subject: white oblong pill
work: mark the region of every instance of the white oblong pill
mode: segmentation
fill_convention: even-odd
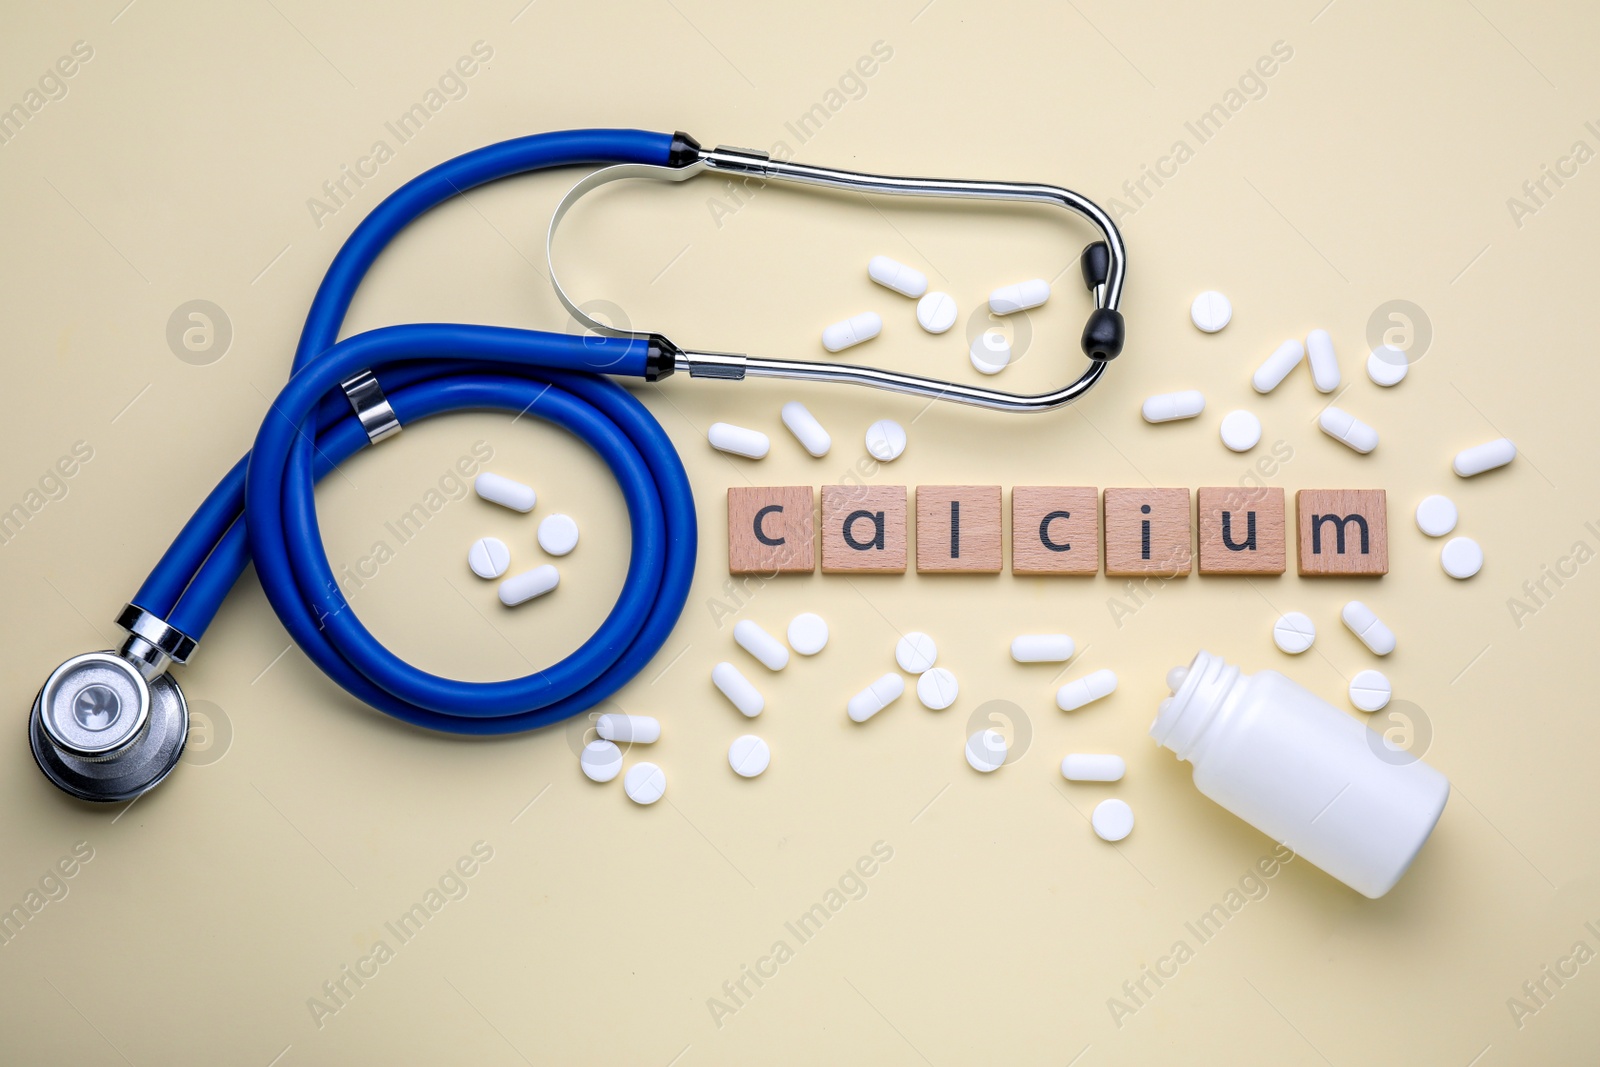
[[[1423,499],[1418,505],[1416,511],[1416,521],[1420,530],[1430,537],[1439,537],[1448,534],[1456,527],[1459,515],[1457,507],[1452,500],[1442,495],[1434,494]]]
[[[917,306],[916,314],[919,323],[928,333],[941,334],[949,330],[956,320],[958,309],[955,301],[950,295],[942,292],[930,292],[921,298]]]
[[[621,770],[623,758],[620,750],[612,741],[600,739],[588,742],[580,754],[580,767],[585,776],[593,781],[602,783],[612,781]]]
[[[1120,799],[1112,798],[1101,802],[1094,810],[1091,817],[1091,824],[1096,834],[1102,839],[1109,842],[1120,841],[1128,836],[1134,826],[1134,817],[1131,807]]]
[[[1115,672],[1109,669],[1102,669],[1065,684],[1057,691],[1056,702],[1059,708],[1064,711],[1072,711],[1111,694],[1117,689],[1118,680]]]
[[[892,420],[884,419],[873,423],[868,428],[865,435],[865,444],[868,451],[872,456],[882,462],[888,462],[898,458],[905,450],[908,438],[905,429],[898,423]]]
[[[1341,376],[1336,354],[1329,333],[1321,328],[1309,332],[1305,343],[1314,385],[1319,392],[1326,393],[1334,391],[1340,384]]]
[[[1484,554],[1480,545],[1470,537],[1458,536],[1445,543],[1441,552],[1441,565],[1448,575],[1457,579],[1467,579],[1477,574],[1481,569],[1484,562]]]
[[[498,588],[498,596],[502,603],[509,607],[516,606],[554,590],[559,584],[560,574],[554,566],[545,564],[504,580]]]
[[[1008,746],[1003,734],[993,729],[986,729],[970,735],[965,747],[965,758],[973,769],[983,773],[991,773],[1004,765],[1008,752]]]
[[[1206,291],[1199,294],[1194,300],[1191,306],[1191,319],[1195,326],[1204,332],[1213,333],[1220,331],[1231,321],[1232,308],[1231,303],[1225,295],[1217,291]]]
[[[910,674],[919,675],[933,667],[937,661],[938,653],[936,642],[926,633],[914,631],[903,635],[897,642],[895,649],[895,659],[900,668]]]
[[[770,748],[764,740],[754,735],[743,735],[731,742],[728,754],[729,763],[736,774],[746,778],[756,777],[765,771],[770,764]]]
[[[600,738],[615,742],[653,744],[660,738],[660,723],[656,718],[649,716],[609,713],[598,716],[595,722],[595,729]]]
[[[770,670],[777,671],[784,669],[789,661],[789,650],[784,644],[753,621],[746,619],[737,623],[733,632],[734,641],[743,648]]]
[[[882,319],[876,312],[864,312],[828,326],[822,331],[822,345],[830,352],[837,352],[878,336],[882,328]]]
[[[1392,387],[1404,379],[1408,372],[1409,364],[1404,351],[1393,346],[1384,345],[1371,350],[1366,365],[1367,374],[1372,381],[1382,387]]]
[[[1228,449],[1237,452],[1245,452],[1255,447],[1260,441],[1262,434],[1262,427],[1259,419],[1251,412],[1241,409],[1230,412],[1221,422],[1220,429],[1221,440]]]
[[[921,674],[917,680],[916,690],[919,701],[930,710],[943,710],[951,706],[959,696],[959,684],[954,674],[945,668],[934,667]]]
[[[1034,634],[1016,636],[1011,642],[1010,650],[1013,660],[1020,663],[1065,662],[1075,653],[1075,643],[1068,634]]]
[[[1350,601],[1341,609],[1341,620],[1375,655],[1384,656],[1390,654],[1396,646],[1395,636],[1390,628],[1380,620],[1372,610],[1359,601]]]
[[[989,375],[997,374],[1008,366],[1012,352],[1011,344],[1002,330],[995,329],[985,331],[972,341],[969,352],[971,363],[979,372]]]
[[[817,654],[826,646],[829,636],[829,631],[826,621],[815,613],[802,613],[792,619],[787,628],[786,635],[791,648],[800,655],[811,656]]]
[[[1339,408],[1329,406],[1323,410],[1318,419],[1319,426],[1325,433],[1359,453],[1370,453],[1379,443],[1378,431]]]
[[[630,768],[624,778],[624,789],[629,798],[640,805],[650,805],[661,799],[666,790],[666,778],[664,772],[658,765],[648,762],[641,762]]]
[[[1314,622],[1305,613],[1289,612],[1282,615],[1274,625],[1273,638],[1275,645],[1283,652],[1293,655],[1301,654],[1311,648],[1315,640],[1316,630]]]
[[[524,513],[531,511],[536,504],[536,492],[530,487],[492,472],[482,472],[477,475],[474,482],[474,490],[480,498],[516,511]]]
[[[770,441],[767,435],[758,431],[722,422],[716,422],[709,427],[707,433],[708,442],[717,450],[753,459],[760,459],[766,456],[770,448]]]
[[[1506,438],[1501,438],[1464,450],[1457,454],[1452,463],[1452,468],[1459,477],[1470,477],[1503,466],[1511,462],[1517,455],[1516,447],[1513,442]]]
[[[764,698],[754,686],[731,662],[720,662],[714,666],[711,677],[714,684],[741,713],[750,718],[760,715],[764,708]]]
[[[903,295],[914,299],[923,296],[927,289],[928,280],[925,274],[886,256],[878,255],[869,259],[868,272],[871,280]]]
[[[990,311],[998,315],[1004,315],[1040,306],[1046,302],[1050,295],[1050,285],[1048,281],[1036,278],[1023,282],[1005,286],[993,290],[989,298]]]
[[[1202,393],[1196,390],[1185,390],[1176,392],[1153,395],[1145,399],[1140,410],[1145,421],[1152,423],[1159,423],[1196,417],[1205,410],[1205,399]]]
[[[1373,669],[1366,669],[1359,672],[1350,682],[1348,692],[1352,705],[1364,712],[1376,712],[1388,704],[1392,695],[1392,685],[1383,673]]]
[[[1098,754],[1072,753],[1064,757],[1061,764],[1061,772],[1064,778],[1074,781],[1114,782],[1121,780],[1125,774],[1126,768],[1124,758],[1113,754]]]
[[[1252,375],[1252,386],[1258,392],[1265,394],[1275,389],[1299,363],[1305,357],[1305,347],[1299,339],[1290,339],[1283,342],[1260,366]]]
[[[811,456],[819,458],[827,455],[831,447],[831,437],[827,431],[802,403],[795,401],[789,401],[784,404],[781,410],[781,420]]]
[[[537,532],[537,539],[540,546],[546,553],[558,557],[567,555],[575,549],[579,539],[579,530],[575,520],[564,514],[551,514],[540,522]]]
[[[898,698],[904,693],[904,682],[900,675],[891,671],[882,676],[847,702],[847,715],[857,723],[865,722]]]
[[[491,537],[484,537],[473,543],[469,550],[468,561],[470,569],[480,578],[491,579],[497,578],[504,574],[509,565],[510,557],[509,550],[502,540]]]

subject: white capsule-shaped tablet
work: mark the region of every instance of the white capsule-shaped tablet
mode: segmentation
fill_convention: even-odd
[[[1056,702],[1059,708],[1064,711],[1076,710],[1094,701],[1110,695],[1117,688],[1118,680],[1114,670],[1102,669],[1083,677],[1067,683],[1057,691]]]
[[[951,706],[959,696],[959,684],[954,674],[945,668],[935,667],[921,674],[917,680],[916,691],[919,701],[930,710],[943,710]]]
[[[1334,391],[1340,384],[1341,376],[1336,354],[1329,333],[1322,329],[1315,329],[1308,334],[1305,344],[1314,384],[1319,392],[1326,393]]]
[[[595,722],[595,730],[600,738],[614,742],[649,744],[656,742],[660,736],[660,723],[656,718],[649,716],[609,713],[600,715]]]
[[[1396,646],[1396,638],[1391,629],[1379,619],[1373,611],[1361,602],[1353,601],[1346,603],[1341,612],[1342,622],[1375,654],[1381,656],[1389,655]]]
[[[936,642],[926,633],[915,631],[906,634],[897,641],[895,649],[895,659],[900,668],[909,674],[918,675],[932,668],[937,661],[938,651]]]
[[[1109,842],[1120,841],[1128,836],[1134,825],[1134,817],[1131,807],[1125,802],[1115,797],[1098,803],[1091,816],[1091,824],[1096,834],[1102,839]]]
[[[1249,411],[1240,409],[1231,412],[1225,416],[1219,428],[1221,440],[1227,448],[1235,452],[1245,452],[1255,447],[1260,441],[1262,434],[1262,427],[1259,418]]]
[[[817,655],[826,645],[829,638],[829,629],[825,620],[817,614],[807,612],[797,615],[790,622],[787,628],[786,635],[791,648],[797,653],[807,656]]]
[[[1291,655],[1298,655],[1310,649],[1314,643],[1316,635],[1315,623],[1308,616],[1300,612],[1287,612],[1282,615],[1274,625],[1273,638],[1275,645],[1282,651]]]
[[[884,419],[873,423],[868,428],[865,435],[865,446],[872,456],[882,462],[889,462],[899,457],[904,452],[908,440],[906,431],[901,425],[893,420]]]
[[[1359,453],[1370,453],[1379,443],[1379,433],[1372,427],[1339,408],[1330,406],[1323,410],[1318,419],[1319,426],[1325,433]]]
[[[1366,366],[1368,376],[1376,384],[1383,387],[1391,387],[1402,381],[1408,373],[1409,364],[1405,351],[1393,346],[1384,345],[1371,350]]]
[[[477,474],[474,483],[474,490],[480,498],[516,511],[524,513],[531,511],[536,503],[536,493],[532,488],[508,478],[487,471]]]
[[[570,554],[575,548],[579,539],[579,530],[575,520],[564,514],[551,514],[540,522],[537,532],[537,539],[540,546],[546,553],[558,557]]]
[[[764,699],[758,690],[737,668],[734,664],[727,662],[720,662],[714,666],[711,677],[714,684],[741,713],[750,718],[760,715],[764,708]]]
[[[917,306],[916,313],[919,324],[929,333],[941,334],[949,330],[955,322],[958,312],[957,304],[949,294],[941,292],[930,292],[921,298]]]
[[[1364,712],[1376,712],[1388,704],[1392,695],[1392,685],[1383,673],[1372,669],[1367,669],[1359,672],[1349,683],[1348,692],[1352,705]]]
[[[1441,551],[1441,564],[1446,573],[1453,578],[1462,579],[1470,578],[1480,571],[1484,562],[1484,554],[1480,545],[1473,539],[1463,536],[1453,538],[1444,545]]]
[[[510,557],[509,550],[502,540],[491,537],[484,537],[474,542],[469,550],[468,559],[469,567],[477,576],[487,579],[497,578],[504,574],[509,565]]]
[[[1075,643],[1068,634],[1031,634],[1017,636],[1011,641],[1010,652],[1013,659],[1020,663],[1063,662],[1071,658],[1075,651]]]
[[[1455,456],[1452,465],[1454,472],[1460,477],[1470,477],[1509,464],[1517,455],[1516,447],[1512,441],[1506,438],[1500,438],[1462,451]]]
[[[508,607],[516,606],[554,590],[559,584],[560,574],[553,565],[544,564],[503,581],[498,588],[498,596],[502,603]]]
[[[925,274],[886,256],[878,255],[869,259],[868,272],[871,280],[903,295],[914,299],[922,297],[927,290],[928,280]]]
[[[901,696],[904,692],[905,686],[902,678],[898,673],[890,672],[882,676],[847,702],[847,713],[850,719],[858,723],[865,722]]]
[[[770,748],[764,740],[754,735],[744,735],[732,741],[728,754],[730,766],[740,777],[751,778],[757,776],[764,772],[770,764],[771,755]]]
[[[748,619],[737,622],[732,635],[737,643],[770,670],[777,671],[784,669],[789,661],[789,650],[784,644],[753,621]]]
[[[1192,418],[1201,414],[1205,408],[1205,399],[1203,394],[1195,389],[1152,395],[1144,400],[1141,409],[1142,416],[1146,422],[1157,423]]]
[[[1269,393],[1278,386],[1305,356],[1305,347],[1299,339],[1290,339],[1283,342],[1260,366],[1252,375],[1252,386],[1259,393]]]
[[[631,767],[624,778],[624,790],[629,798],[640,805],[650,805],[661,799],[666,789],[666,778],[663,770],[655,763],[643,762]]]
[[[1003,734],[993,729],[985,729],[971,735],[965,747],[965,758],[973,769],[983,773],[991,773],[1004,765],[1008,752],[1008,745]]]
[[[997,374],[1008,366],[1012,353],[1011,345],[1003,331],[995,329],[985,331],[972,341],[969,352],[972,365],[981,373],[989,375]]]
[[[716,422],[709,427],[707,433],[708,442],[717,450],[753,459],[760,459],[766,456],[770,448],[770,441],[767,435],[762,432],[722,422]]]
[[[1442,495],[1435,494],[1424,498],[1418,505],[1416,511],[1416,522],[1421,531],[1431,537],[1439,537],[1448,534],[1456,527],[1459,515],[1457,507],[1452,500]]]
[[[876,312],[864,312],[828,326],[822,331],[822,344],[830,352],[837,352],[878,336],[882,328],[882,319]]]
[[[1195,298],[1191,306],[1191,319],[1195,326],[1203,332],[1214,333],[1224,328],[1231,320],[1232,309],[1231,303],[1225,295],[1217,291],[1204,291]]]
[[[1125,774],[1126,768],[1124,758],[1113,754],[1098,754],[1072,753],[1064,757],[1061,764],[1061,772],[1064,778],[1073,781],[1111,782],[1121,780]]]
[[[989,309],[996,315],[1004,315],[1040,306],[1046,302],[1050,295],[1050,284],[1046,280],[1038,278],[997,288],[989,295]]]
[[[612,781],[621,770],[623,759],[621,751],[613,742],[601,739],[588,742],[580,755],[580,767],[585,776],[593,781],[602,783]]]
[[[825,456],[831,448],[831,436],[820,423],[800,401],[789,401],[784,404],[781,410],[781,420],[811,456],[819,458]]]

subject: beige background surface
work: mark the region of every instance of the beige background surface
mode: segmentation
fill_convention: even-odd
[[[1600,175],[1560,162],[1579,140],[1600,150],[1596,13],[1581,4],[1303,2],[1170,10],[1157,4],[814,3],[788,8],[678,0],[332,6],[295,0],[236,4],[10,3],[0,44],[0,105],[17,103],[78,40],[94,54],[0,151],[0,305],[6,364],[0,504],[9,509],[81,440],[94,456],[0,551],[10,728],[0,732],[0,904],[20,903],[79,841],[93,856],[0,952],[0,1058],[13,1063],[1042,1063],[1593,1063],[1600,1032],[1600,963],[1560,961],[1600,950],[1593,674],[1600,564],[1560,564],[1578,542],[1600,549],[1592,345]],[[248,573],[180,679],[199,712],[193,751],[167,784],[133,805],[94,810],[59,795],[34,769],[22,729],[29,701],[51,665],[116,639],[110,622],[194,505],[245,448],[283,379],[309,297],[342,238],[391,188],[449,155],[522,133],[604,124],[670,130],[878,171],[1054,181],[1127,206],[1129,350],[1081,406],[1037,419],[984,414],[857,391],[675,382],[637,391],[683,451],[700,502],[702,563],[682,623],[617,705],[662,718],[667,801],[645,810],[577,772],[578,726],[479,744],[425,734],[357,706],[293,649]],[[832,483],[853,470],[866,424],[886,416],[908,425],[912,444],[879,484],[1232,485],[1282,441],[1269,485],[1385,487],[1392,503],[1392,573],[1374,583],[1188,577],[1132,604],[1121,580],[812,576],[729,595],[721,523],[727,485]],[[922,335],[907,302],[866,282],[864,260],[881,251],[924,269],[970,313],[998,283],[1062,275],[1007,386],[1038,387],[1075,373],[1086,302],[1072,264],[1090,231],[1046,212],[893,204],[768,188],[719,220],[708,179],[679,188],[616,189],[575,213],[562,251],[575,289],[689,345],[812,358],[823,324],[875,308],[887,325],[860,358],[975,381],[959,335]],[[1196,793],[1187,768],[1145,736],[1166,669],[1204,646],[1251,669],[1278,668],[1343,708],[1346,678],[1376,662],[1336,621],[1358,594],[1400,635],[1386,669],[1410,710],[1381,724],[1409,732],[1456,787],[1435,837],[1392,895],[1368,902],[1301,862],[1257,884],[1246,877],[1273,844]],[[583,446],[523,419],[442,418],[350,463],[318,495],[331,558],[353,564],[478,441],[584,529],[558,595],[510,614],[462,564],[471,538],[496,532],[531,566],[535,520],[453,500],[353,598],[391,647],[423,666],[477,679],[524,673],[572,649],[609,606],[627,549],[619,495]],[[381,260],[356,302],[349,330],[426,319],[569,328],[543,276],[541,234],[567,173],[507,182],[427,216]],[[1358,457],[1315,430],[1321,398],[1302,371],[1268,398],[1250,392],[1247,375],[1281,338],[1331,330],[1349,387],[1340,402],[1383,433],[1377,452]],[[843,700],[889,666],[898,631],[934,634],[963,694],[941,714],[906,698],[863,728],[846,721]],[[1113,698],[1069,716],[1053,707],[1057,670],[1010,663],[1010,636],[1067,630],[1083,649],[1065,677],[1110,665],[1123,681]],[[707,680],[718,659],[739,661],[767,693],[771,771],[750,782],[729,773],[725,747],[747,728]],[[826,615],[834,635],[823,655],[770,677],[731,644],[735,617],[778,629],[803,609]],[[1381,391],[1362,375],[1370,321],[1411,301],[1433,338],[1403,385]],[[1469,583],[1446,578],[1410,510],[1434,491],[1450,493],[1489,561]],[[480,40],[494,58],[404,146],[384,130]],[[224,309],[232,344],[195,366],[168,348],[168,316],[194,298]],[[409,944],[385,930],[478,844],[493,855]],[[1278,43],[1293,52],[1205,144],[1187,128]],[[395,157],[319,227],[306,203],[381,138]],[[804,144],[785,126],[819,103],[876,41],[893,51]],[[1024,755],[992,777],[967,769],[963,739],[993,712]],[[308,1003],[382,939],[394,953],[320,1028]],[[1469,483],[1448,471],[1455,450],[1503,433],[1524,450],[1516,465]],[[722,417],[773,433],[773,455],[754,464],[711,452],[702,431]],[[1064,783],[1057,761],[1072,750],[1122,752],[1130,770],[1114,787]],[[777,420],[787,398],[801,397],[835,434],[829,457],[810,460]],[[1189,386],[1209,396],[1203,418],[1161,428],[1139,421],[1144,395]],[[1270,622],[1291,608],[1317,620],[1316,650],[1293,660],[1271,647]],[[1110,794],[1132,803],[1139,825],[1115,848],[1093,838],[1086,816]],[[1263,418],[1264,444],[1246,457],[1222,449],[1216,424],[1238,405]],[[1233,325],[1204,337],[1186,321],[1191,296],[1212,286],[1234,299]],[[843,880],[853,898],[804,944],[785,928]],[[1185,926],[1242,885],[1256,894],[1204,945]],[[1183,940],[1194,956],[1136,1003],[1123,991]],[[1559,164],[1569,175],[1517,224],[1506,200]],[[1184,140],[1192,152],[1138,202],[1122,190]],[[793,956],[736,1002],[725,992],[782,940]],[[1558,565],[1566,577],[1519,619],[1507,602]],[[1577,970],[1540,1007],[1522,989],[1548,966]],[[891,857],[857,886],[846,874],[875,849]]]

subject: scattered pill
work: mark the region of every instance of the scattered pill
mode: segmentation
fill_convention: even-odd
[[[958,311],[956,303],[950,295],[942,292],[930,292],[919,300],[916,313],[919,324],[929,333],[941,334],[949,330],[956,320]]]
[[[965,747],[966,760],[973,769],[983,773],[990,773],[1004,765],[1008,751],[1007,743],[1003,734],[993,729],[986,729],[970,735]]]
[[[1191,319],[1195,326],[1203,332],[1214,333],[1219,331],[1230,323],[1232,311],[1231,303],[1225,295],[1217,291],[1209,290],[1201,293],[1195,298],[1191,306]]]
[[[779,640],[753,621],[746,619],[737,623],[734,628],[733,635],[735,642],[743,648],[770,670],[777,671],[784,669],[789,661],[789,650]]]
[[[848,701],[847,710],[849,718],[858,723],[865,722],[902,695],[905,687],[904,682],[899,674],[891,672],[882,676]]]
[[[593,740],[586,744],[580,756],[580,766],[586,777],[596,782],[608,782],[614,779],[621,770],[623,757],[619,748],[611,740]]]
[[[959,694],[959,684],[954,674],[945,668],[934,667],[921,674],[917,680],[916,690],[919,701],[930,710],[944,710],[953,704]]]
[[[1337,389],[1341,381],[1341,375],[1335,351],[1329,333],[1322,329],[1315,329],[1308,334],[1305,344],[1314,384],[1319,392],[1328,393]]]
[[[747,778],[753,778],[764,772],[770,764],[771,755],[770,748],[764,740],[754,735],[742,735],[731,743],[728,754],[730,765],[737,775]]]
[[[1103,801],[1096,806],[1091,817],[1091,823],[1096,834],[1102,839],[1109,842],[1120,841],[1128,836],[1134,826],[1134,817],[1131,807],[1121,799],[1111,798]]]
[[[567,555],[575,549],[579,539],[579,530],[575,520],[564,514],[552,514],[542,520],[537,531],[537,539],[540,546],[546,553],[558,557]]]
[[[1063,662],[1071,658],[1075,651],[1074,640],[1067,634],[1033,634],[1018,636],[1012,640],[1010,648],[1012,658],[1020,663]]]
[[[498,588],[498,596],[502,603],[509,607],[516,606],[554,590],[559,584],[559,573],[555,567],[547,563],[503,581]]]
[[[1315,640],[1316,630],[1314,622],[1305,613],[1289,612],[1282,615],[1274,625],[1273,638],[1275,645],[1283,652],[1293,655],[1301,654],[1311,648]]]
[[[1269,393],[1277,387],[1300,362],[1305,357],[1305,347],[1299,339],[1290,339],[1283,342],[1261,365],[1252,375],[1252,386],[1259,393]]]
[[[1003,331],[995,329],[985,331],[972,341],[969,353],[972,364],[979,372],[990,375],[997,374],[1008,366],[1012,353],[1011,346]]]
[[[468,553],[469,568],[480,578],[489,579],[499,578],[508,569],[510,557],[509,550],[502,540],[491,537],[485,537],[474,542]]]
[[[802,613],[793,618],[787,627],[786,636],[792,649],[801,655],[810,656],[817,654],[826,646],[829,636],[829,631],[826,621],[814,613]]]
[[[1448,575],[1457,579],[1466,579],[1472,577],[1481,570],[1484,560],[1484,554],[1480,545],[1470,537],[1458,536],[1447,542],[1441,552],[1441,565]]]
[[[713,667],[712,680],[714,684],[741,713],[750,718],[760,715],[764,707],[764,698],[754,686],[737,668],[734,664],[727,662],[720,662]]]
[[[877,337],[882,330],[882,319],[876,312],[865,312],[830,325],[822,331],[822,345],[830,352],[837,352]]]
[[[1040,306],[1046,302],[1050,295],[1050,283],[1043,279],[1034,279],[997,288],[989,295],[989,309],[996,315],[1006,315]]]
[[[1204,411],[1205,405],[1204,395],[1195,389],[1176,392],[1153,395],[1145,399],[1140,410],[1145,421],[1152,423],[1159,423],[1196,417]]]
[[[1424,498],[1418,505],[1416,511],[1416,521],[1420,530],[1430,537],[1439,537],[1449,533],[1455,528],[1458,520],[1458,510],[1454,502],[1447,497],[1435,494]]]
[[[477,475],[474,482],[474,488],[478,496],[485,500],[522,513],[530,512],[536,504],[536,492],[530,487],[491,472],[482,472]]]
[[[1064,757],[1061,764],[1061,772],[1064,778],[1074,781],[1111,782],[1120,780],[1124,777],[1126,768],[1124,758],[1111,754],[1095,754],[1073,753]]]
[[[649,805],[655,803],[665,794],[666,780],[664,772],[658,765],[648,762],[641,762],[630,768],[624,778],[624,789],[629,798],[640,805]]]
[[[1111,694],[1117,687],[1118,680],[1115,672],[1109,669],[1100,669],[1086,676],[1067,683],[1058,690],[1055,701],[1062,711],[1072,711]]]
[[[1323,410],[1318,420],[1320,428],[1327,434],[1359,453],[1368,454],[1378,445],[1379,435],[1375,429],[1339,408],[1330,406]]]
[[[1464,450],[1457,454],[1452,465],[1454,472],[1460,477],[1470,477],[1510,463],[1518,454],[1513,442],[1504,437]]]
[[[913,631],[902,636],[896,644],[895,653],[896,661],[900,668],[910,674],[919,675],[933,667],[937,660],[938,653],[937,646],[933,639],[925,633]]]
[[[595,729],[600,738],[608,741],[646,744],[656,742],[660,736],[660,723],[656,718],[649,716],[609,713],[600,715],[595,722]]]
[[[1372,610],[1359,601],[1351,601],[1346,604],[1340,614],[1345,625],[1376,655],[1385,656],[1391,653],[1396,646],[1395,636],[1390,628],[1380,620]]]
[[[1388,679],[1381,671],[1366,669],[1359,672],[1350,682],[1348,691],[1351,704],[1363,712],[1376,712],[1388,704],[1392,695],[1392,686]]]
[[[883,462],[893,461],[903,454],[907,444],[907,435],[905,430],[898,422],[886,419],[875,422],[868,427],[865,436],[865,444],[868,451],[873,457]]]
[[[927,290],[928,280],[925,274],[886,256],[878,255],[869,259],[868,272],[871,280],[903,295],[914,299],[922,297]]]
[[[1245,452],[1255,447],[1260,441],[1262,434],[1262,427],[1259,419],[1251,412],[1241,409],[1230,412],[1222,421],[1220,428],[1221,439],[1227,448],[1236,452]]]
[[[1392,387],[1404,379],[1408,373],[1409,365],[1405,352],[1397,347],[1385,345],[1371,350],[1366,365],[1367,374],[1372,381],[1382,387]]]
[[[781,420],[811,456],[820,458],[828,454],[831,447],[831,437],[826,430],[800,401],[789,401],[781,408]]]
[[[722,422],[715,422],[707,430],[707,440],[717,450],[753,459],[759,459],[766,456],[770,448],[770,441],[767,435],[758,431]]]

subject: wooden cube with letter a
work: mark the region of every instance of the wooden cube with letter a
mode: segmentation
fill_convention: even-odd
[[[905,573],[907,562],[906,486],[835,485],[822,486],[821,525],[822,567],[823,573]]]
[[[1296,495],[1298,538],[1298,572],[1300,576],[1382,576],[1388,569],[1387,546],[1386,493],[1380,489],[1338,489],[1334,490],[1301,490]]]
[[[1018,575],[1096,575],[1099,570],[1099,492],[1093,487],[1045,486],[1017,486],[1012,488],[1012,573]]]
[[[1286,571],[1286,515],[1284,490],[1278,487],[1200,487],[1197,494],[1199,561],[1199,574],[1278,575]]]
[[[728,490],[729,574],[747,574],[812,573],[815,568],[815,544],[813,514],[813,489],[809,486],[792,487],[733,487]]]
[[[998,573],[1002,566],[1002,545],[1001,487],[995,486],[917,486],[916,491],[916,568],[918,572]]]
[[[1154,575],[1167,578],[1185,577],[1190,573],[1192,558],[1192,530],[1190,518],[1190,491],[1186,488],[1108,488],[1103,491],[1105,573],[1109,576]]]

